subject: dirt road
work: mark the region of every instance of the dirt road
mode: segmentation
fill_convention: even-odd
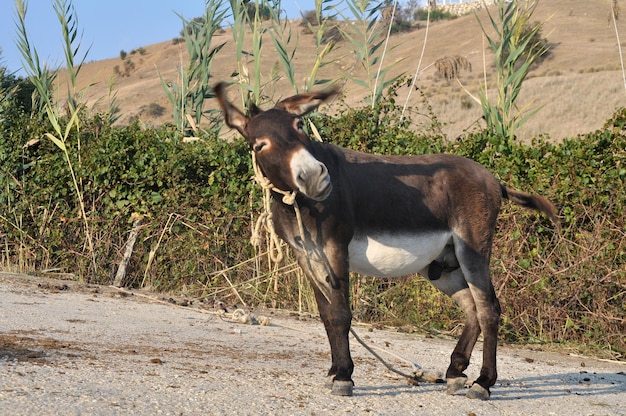
[[[460,395],[446,396],[444,385],[425,383],[415,387],[390,376],[383,366],[355,341],[351,339],[355,365],[355,395],[347,398],[331,396],[324,384],[324,375],[330,363],[329,351],[321,323],[314,317],[305,318],[276,313],[254,311],[258,318],[271,317],[269,326],[232,323],[196,306],[185,307],[156,302],[138,294],[127,296],[114,289],[48,279],[0,273],[0,415],[106,415],[110,414],[167,415],[322,415],[327,414],[412,415],[626,415],[626,365],[590,359],[502,346],[499,351],[499,379],[488,402],[473,401]],[[357,327],[357,331],[372,346],[420,364],[427,372],[443,372],[454,343],[449,340]],[[382,353],[391,363],[406,372],[412,371],[406,362],[386,353]],[[475,362],[467,371],[471,378],[477,376],[478,368]],[[479,351],[474,352],[474,361],[479,362]]]

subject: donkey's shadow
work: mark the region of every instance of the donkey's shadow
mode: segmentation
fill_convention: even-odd
[[[576,395],[597,395],[626,393],[626,377],[625,373],[595,372],[570,372],[558,374],[540,375],[514,379],[506,379],[500,380],[493,389],[501,393],[491,396],[493,400],[543,399]]]
[[[499,379],[492,389],[491,401],[528,400],[534,400],[564,397],[575,395],[583,396],[590,395],[626,394],[626,372],[586,372],[570,372],[557,374],[543,375],[510,379]],[[400,385],[372,386],[359,386],[355,391],[355,395],[365,395],[394,396],[405,393],[417,393],[413,386]],[[445,394],[445,384],[436,384],[424,383],[419,386],[422,391],[431,392],[439,391]],[[463,395],[466,390],[461,390],[456,395]]]

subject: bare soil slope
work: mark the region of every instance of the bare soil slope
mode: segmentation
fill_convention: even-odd
[[[599,129],[617,108],[626,104],[626,92],[622,76],[618,46],[614,28],[610,19],[611,1],[563,0],[559,1],[543,0],[536,11],[533,20],[544,22],[543,36],[551,43],[550,57],[535,68],[526,83],[519,104],[532,103],[545,106],[520,132],[521,137],[528,139],[542,133],[558,140]],[[444,131],[450,138],[457,137],[481,118],[480,106],[472,101],[456,81],[449,82],[438,76],[432,63],[446,56],[463,56],[471,61],[473,72],[461,72],[460,81],[469,90],[476,94],[483,79],[483,68],[489,74],[493,73],[492,57],[486,49],[476,15],[470,14],[453,20],[436,22],[430,26],[426,48],[417,85],[424,92],[427,102],[418,94],[412,94],[410,104],[417,107],[420,113],[426,113],[425,104],[429,104],[440,121],[445,124]],[[159,72],[167,82],[178,82],[178,68],[185,65],[186,55],[184,44],[175,45],[171,40],[145,47],[145,54],[128,55],[135,67],[128,76],[116,76],[115,66],[123,71],[124,65],[120,57],[86,64],[79,80],[81,88],[91,84],[87,96],[92,104],[99,99],[106,104],[108,80],[115,79],[119,104],[122,112],[122,124],[137,117],[149,125],[172,121],[170,104],[163,92]],[[426,34],[423,22],[418,30],[392,36],[386,63],[399,62],[394,70],[411,76],[415,73]],[[214,81],[227,80],[236,68],[231,30],[227,29],[215,37],[215,42],[228,42],[219,53],[213,66]],[[354,67],[354,54],[346,42],[341,42],[333,52],[328,65],[322,68],[319,78],[340,78]],[[297,77],[304,83],[314,59],[315,47],[312,36],[302,33],[295,20],[292,25],[299,33],[295,62]],[[269,80],[271,69],[279,63],[276,53],[268,34],[262,54],[264,75]],[[348,82],[344,89],[345,101],[352,106],[362,103],[365,92],[353,82]],[[274,100],[293,93],[286,81],[280,81],[275,90],[263,91]],[[163,115],[156,117],[146,109],[152,102],[165,108]],[[623,20],[618,22],[622,47],[626,46]],[[485,26],[489,26],[485,9],[476,14]],[[363,80],[362,69],[357,65],[353,74]],[[406,97],[406,89],[397,99],[403,103]],[[428,121],[415,116],[417,125]]]

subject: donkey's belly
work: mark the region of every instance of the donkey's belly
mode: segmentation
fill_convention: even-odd
[[[433,233],[417,234],[389,234],[355,235],[349,245],[349,258],[350,270],[367,276],[390,277],[395,277],[419,272],[429,265],[442,251],[451,239],[451,233],[447,232]]]

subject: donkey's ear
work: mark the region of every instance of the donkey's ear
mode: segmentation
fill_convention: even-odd
[[[227,83],[221,82],[214,86],[215,95],[224,114],[224,118],[226,125],[237,130],[244,138],[248,139],[246,128],[250,118],[233,105],[227,100],[225,90]]]
[[[323,91],[301,94],[287,98],[279,102],[275,107],[295,115],[300,116],[304,115],[316,109],[317,107],[330,98],[338,94],[339,90],[338,86],[334,86]]]
[[[248,113],[250,118],[251,118],[261,113],[262,111],[258,106],[251,102],[250,103],[248,106]]]

